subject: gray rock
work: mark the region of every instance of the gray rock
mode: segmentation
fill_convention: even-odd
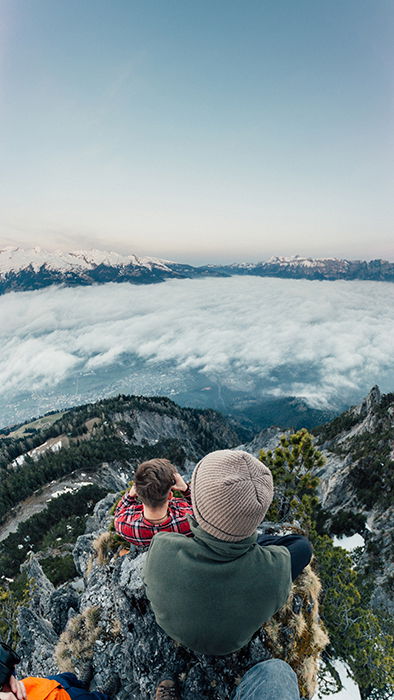
[[[45,618],[49,615],[50,609],[50,599],[55,589],[53,585],[45,575],[37,559],[31,554],[28,559],[21,565],[21,572],[25,572],[30,584],[30,594],[29,609],[36,614]]]
[[[54,649],[57,642],[58,638],[50,622],[42,618],[30,609],[25,607],[21,607],[18,616],[18,625],[20,637],[20,641],[17,650],[22,660],[18,667],[18,675],[21,677],[32,675],[50,675],[58,672],[53,656]]]
[[[79,611],[79,603],[80,597],[74,588],[69,584],[64,584],[52,593],[49,602],[49,611],[48,618],[52,624],[54,630],[57,635],[61,634],[71,616]]]
[[[109,511],[117,498],[116,493],[109,493],[106,497],[98,502],[95,507],[92,516],[88,517],[85,533],[96,533],[101,528],[107,528],[113,517]]]
[[[78,573],[83,577],[84,577],[90,559],[93,555],[92,544],[97,537],[97,533],[92,532],[82,535],[78,537],[73,552],[73,557],[75,566]]]

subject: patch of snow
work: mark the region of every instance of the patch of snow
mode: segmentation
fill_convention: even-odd
[[[244,262],[242,263],[233,263],[228,267],[235,269],[252,269],[257,266],[263,264],[261,263],[250,263]]]
[[[353,551],[356,547],[365,547],[365,541],[363,537],[358,533],[351,536],[342,536],[340,537],[334,536],[333,540],[334,546],[338,546],[341,547],[347,551]]]
[[[277,264],[283,266],[291,265],[292,266],[315,267],[320,267],[324,266],[328,262],[339,262],[347,264],[347,260],[341,260],[337,258],[330,257],[322,258],[306,258],[302,256],[297,255],[295,256],[273,256],[267,260],[267,264]]]
[[[86,481],[84,482],[80,482],[72,486],[66,486],[50,495],[50,498],[46,500],[48,502],[56,498],[65,493],[74,493],[74,492],[79,490],[80,488],[84,486],[90,485],[94,482],[90,481]]]
[[[338,659],[336,659],[331,662],[339,675],[343,687],[339,692],[328,695],[323,695],[318,692],[314,695],[312,700],[361,700],[361,696],[358,687],[352,679],[350,678],[348,669],[345,663]]]
[[[51,451],[56,452],[57,452],[62,448],[63,442],[61,439],[56,442],[50,447]]]

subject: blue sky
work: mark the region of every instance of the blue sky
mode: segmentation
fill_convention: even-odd
[[[394,5],[391,0],[277,0],[219,1],[50,0],[0,0],[0,244],[66,248],[96,247],[196,262],[262,259],[273,254],[333,255],[356,258],[393,257],[393,51]]]

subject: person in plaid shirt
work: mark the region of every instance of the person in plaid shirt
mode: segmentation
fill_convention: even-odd
[[[116,532],[124,539],[136,546],[147,546],[156,533],[166,531],[192,536],[187,515],[193,515],[190,488],[168,459],[153,459],[139,465],[136,471],[134,484],[117,505],[114,516],[114,524]],[[173,498],[172,488],[184,493],[182,498]]]

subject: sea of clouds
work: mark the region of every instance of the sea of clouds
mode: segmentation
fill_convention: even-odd
[[[52,408],[44,396],[61,391],[63,405],[72,405],[86,398],[78,393],[75,377],[89,376],[90,400],[97,382],[97,396],[114,393],[118,368],[129,387],[140,389],[137,379],[143,375],[150,394],[175,391],[179,382],[187,391],[187,378],[199,374],[206,380],[237,390],[271,396],[300,396],[316,407],[336,407],[360,399],[374,383],[379,383],[383,391],[394,391],[394,284],[374,282],[327,282],[240,277],[173,280],[154,285],[109,284],[102,286],[67,288],[54,287],[34,292],[10,293],[0,297],[0,425],[9,424],[18,413],[18,402],[24,397],[26,417]],[[35,397],[35,409],[29,408],[29,395]],[[166,386],[163,367],[170,377]],[[159,375],[163,386],[154,386]],[[107,387],[105,377],[112,377]]]

